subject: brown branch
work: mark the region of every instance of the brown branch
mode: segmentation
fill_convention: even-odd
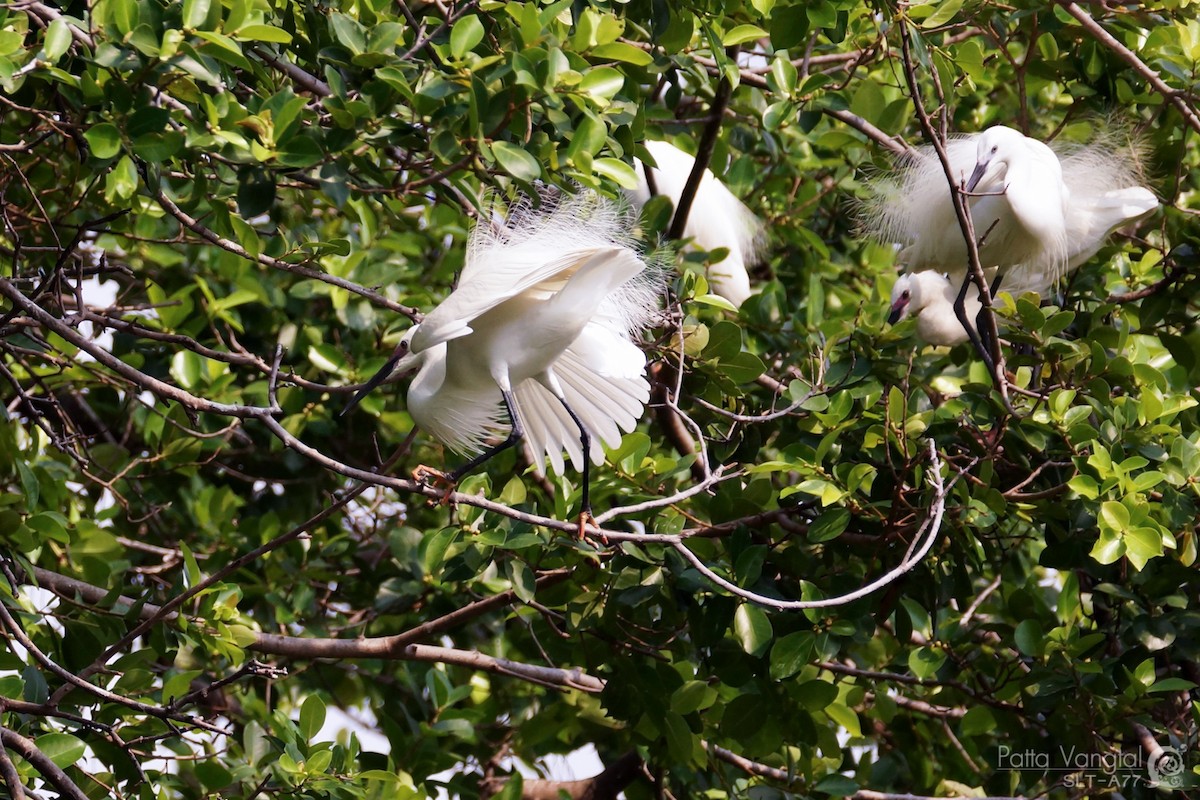
[[[803,783],[803,777],[784,770],[768,766],[748,759],[729,750],[702,740],[701,744],[704,749],[719,759],[739,768],[749,774],[766,778],[790,786]]]
[[[380,639],[318,639],[261,634],[247,649],[266,654],[308,659],[377,658],[452,664],[519,679],[546,686],[599,694],[604,688],[605,682],[578,669],[565,669],[521,663],[472,651],[422,644],[408,644],[397,647],[385,637]]]
[[[989,337],[990,353],[984,352],[968,321],[960,320],[978,348],[990,361],[993,382],[1006,409],[1015,416],[1008,395],[1008,384],[990,290],[981,262],[969,202],[965,188],[955,176],[945,147],[947,110],[943,97],[941,105],[942,131],[935,130],[922,98],[911,49],[910,34],[907,22],[902,18],[898,22],[900,33],[904,71],[912,102],[922,131],[935,150],[950,188],[953,207],[967,248],[969,279],[976,284],[981,306],[981,319]],[[935,71],[932,82],[940,97],[941,89],[940,78]]]
[[[166,400],[173,400],[193,411],[243,418],[258,417],[280,412],[280,409],[217,403],[197,396],[145,374],[134,368],[79,333],[66,323],[50,314],[24,295],[8,280],[0,278],[0,294],[13,302],[14,308],[18,308],[41,325],[90,355],[97,361],[138,386]]]
[[[1059,0],[1059,4],[1070,14],[1077,19],[1083,28],[1094,38],[1113,52],[1147,80],[1154,89],[1176,108],[1187,123],[1194,130],[1200,133],[1200,116],[1185,98],[1184,94],[1171,88],[1155,71],[1105,29],[1075,2]]]
[[[641,774],[644,763],[636,751],[629,751],[607,767],[600,773],[590,778],[570,781],[523,779],[521,800],[558,800],[564,796],[572,800],[616,800],[617,796]]]
[[[254,45],[249,48],[251,52],[270,65],[282,72],[296,84],[318,97],[325,98],[332,94],[330,86],[326,83],[297,65],[271,53],[264,47]]]
[[[11,800],[25,800],[25,789],[18,772],[7,751],[2,738],[0,738],[0,777],[8,789]]]
[[[705,172],[708,168],[720,131],[724,113],[732,96],[732,84],[727,75],[721,73],[710,109],[708,121],[701,134],[692,168],[675,208],[675,213],[667,235],[670,240],[678,240],[682,238],[693,201]],[[738,48],[730,48],[727,54],[731,59],[736,59]]]
[[[60,796],[69,800],[90,800],[70,778],[63,769],[59,767],[48,757],[37,748],[34,742],[7,728],[0,727],[0,740],[6,748],[17,753],[28,762],[56,789]]]

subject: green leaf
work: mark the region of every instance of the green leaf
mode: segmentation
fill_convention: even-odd
[[[694,736],[684,719],[677,713],[669,711],[662,715],[659,721],[659,726],[663,733],[672,759],[677,763],[687,763],[691,760]]]
[[[770,38],[769,35],[765,30],[755,25],[749,24],[741,24],[726,33],[722,38],[722,46],[727,47],[739,45],[747,42]]]
[[[1014,639],[1018,649],[1023,655],[1036,657],[1041,655],[1044,647],[1044,639],[1040,625],[1036,621],[1028,619],[1018,624],[1014,632]]]
[[[624,189],[632,190],[638,186],[638,178],[633,166],[618,159],[607,157],[593,159],[593,169],[595,173],[611,179]]]
[[[287,44],[292,41],[292,35],[286,31],[274,26],[262,24],[248,24],[235,31],[232,37],[238,40],[245,40]]]
[[[204,27],[208,17],[211,0],[183,0],[183,12],[182,19],[185,29],[191,30],[195,31]]]
[[[497,141],[492,143],[491,148],[499,166],[512,176],[523,181],[532,182],[540,178],[542,173],[541,166],[537,160],[525,150],[511,143],[504,141]]]
[[[44,511],[32,515],[25,520],[25,525],[37,534],[43,542],[52,540],[65,544],[70,542],[70,536],[67,529],[68,523],[67,519],[57,512]]]
[[[93,156],[100,159],[106,159],[114,157],[121,149],[121,138],[118,129],[111,123],[101,123],[93,126],[84,132],[84,137],[90,148]]]
[[[52,64],[57,62],[69,49],[72,39],[71,32],[66,19],[60,17],[53,20],[47,28],[43,41],[42,54],[43,59]]]
[[[138,187],[138,177],[136,168],[129,156],[125,154],[107,176],[104,195],[112,201],[126,201],[132,198]]]
[[[813,787],[816,792],[823,793],[833,797],[849,797],[859,791],[860,786],[852,779],[839,774],[830,774],[825,776]]]
[[[536,588],[535,576],[527,564],[523,561],[513,559],[506,562],[506,568],[513,591],[521,601],[528,603],[534,599]]]
[[[695,680],[686,682],[672,693],[670,701],[670,708],[678,714],[685,715],[711,706],[718,696],[717,691],[704,682]]]
[[[937,8],[934,12],[921,23],[921,27],[927,29],[939,27],[946,24],[957,14],[964,4],[964,0],[944,0]]]
[[[310,741],[318,734],[324,725],[326,717],[326,705],[318,694],[308,694],[301,707],[298,724],[301,734],[305,740]]]
[[[815,644],[815,635],[809,631],[798,631],[786,635],[776,641],[772,648],[770,660],[770,674],[773,679],[778,680],[786,679],[799,672],[811,659]]]
[[[17,459],[15,463],[21,487],[25,497],[25,506],[28,511],[36,507],[40,496],[40,484],[36,476],[24,460]]]
[[[927,646],[922,646],[910,651],[908,659],[909,668],[918,678],[927,679],[933,678],[946,660],[945,652],[940,649]]]
[[[734,631],[743,650],[747,653],[755,656],[761,653],[770,645],[773,632],[771,623],[765,612],[758,607],[744,602],[737,609],[734,616]]]
[[[625,81],[625,75],[614,67],[601,66],[591,69],[584,76],[579,85],[579,89],[590,96],[604,106],[622,89]]]
[[[34,741],[35,747],[58,767],[65,768],[72,766],[83,756],[86,750],[85,742],[68,733],[54,732],[37,737]]]
[[[809,527],[807,534],[808,540],[815,543],[825,542],[837,538],[847,528],[852,515],[846,508],[829,508],[822,512]]]
[[[1162,534],[1156,529],[1151,527],[1139,527],[1125,532],[1123,539],[1126,551],[1125,555],[1133,566],[1139,570],[1143,569],[1148,561],[1164,554]]]
[[[615,41],[593,47],[588,53],[594,58],[617,61],[628,63],[638,66],[647,66],[653,63],[653,56],[645,50],[624,42]]]
[[[451,54],[457,59],[461,59],[484,39],[485,31],[484,26],[477,15],[471,14],[463,17],[454,23],[450,37]]]
[[[1101,530],[1100,536],[1090,552],[1090,556],[1101,564],[1111,564],[1120,558],[1125,552],[1125,543],[1118,532],[1110,528]]]

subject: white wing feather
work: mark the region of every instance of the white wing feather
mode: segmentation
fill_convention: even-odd
[[[597,325],[589,325],[576,344],[567,349],[554,365],[553,370],[567,402],[584,424],[592,438],[589,456],[595,464],[604,463],[604,446],[619,447],[622,431],[631,431],[637,424],[649,399],[650,389],[645,376],[645,355],[631,342]],[[540,474],[547,456],[554,471],[561,474],[565,465],[562,455],[565,450],[576,469],[582,469],[583,457],[578,428],[560,402],[548,388],[534,379],[528,379],[515,388],[514,395],[531,460]],[[599,369],[605,367],[591,359],[602,341],[626,354],[622,361],[631,360],[636,351],[637,368],[623,363],[619,375],[603,374]]]
[[[595,256],[617,258],[630,252],[632,221],[628,206],[588,193],[556,197],[546,193],[541,199],[542,206],[535,210],[522,203],[509,210],[507,225],[494,225],[484,222],[477,224],[469,239],[464,267],[456,289],[424,319],[411,344],[415,353],[471,332],[469,322],[503,302],[532,290],[540,290],[547,296],[561,289],[571,275]]]

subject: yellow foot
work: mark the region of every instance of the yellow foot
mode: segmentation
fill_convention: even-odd
[[[424,484],[432,486],[440,484],[446,488],[439,501],[443,505],[448,503],[456,487],[456,482],[449,474],[437,469],[423,465],[418,465],[411,473],[414,479]]]

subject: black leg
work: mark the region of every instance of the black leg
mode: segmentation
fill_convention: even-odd
[[[973,321],[969,319],[965,309],[965,299],[970,288],[976,286],[968,273],[964,279],[953,305],[955,315],[964,328],[974,348],[988,366],[990,371],[994,371],[994,367],[989,349],[985,347],[980,337],[981,328],[975,327],[980,324],[978,319]]]
[[[467,473],[499,453],[513,446],[523,438],[524,432],[514,410],[511,392],[502,390],[502,395],[506,409],[509,415],[511,424],[510,434],[504,441],[472,459],[452,472],[449,477],[452,482],[456,483]]]
[[[992,352],[992,347],[990,327],[983,324],[985,312],[982,308],[977,316],[976,325],[982,342],[989,356],[989,367],[990,365],[990,356]],[[989,289],[990,297],[994,300],[997,295],[1002,279],[1003,275],[998,271]]]
[[[590,517],[591,513],[590,502],[590,476],[589,472],[590,464],[590,435],[586,427],[563,397],[559,397],[559,401],[580,430],[580,439],[583,451],[582,485],[582,504],[581,513]]]

